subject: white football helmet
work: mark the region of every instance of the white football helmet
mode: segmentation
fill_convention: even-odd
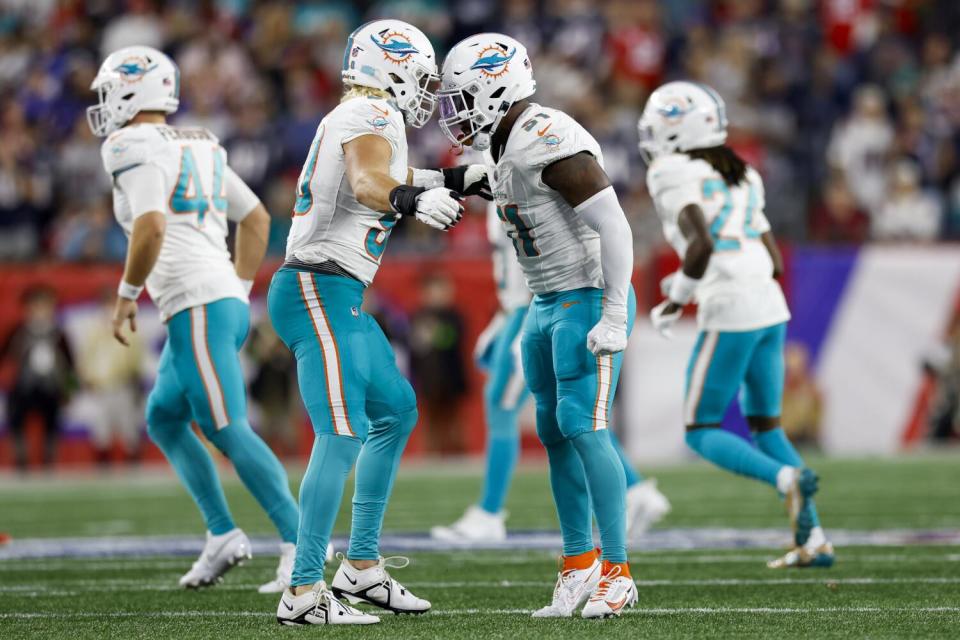
[[[686,81],[676,81],[662,85],[650,95],[638,123],[640,152],[648,164],[654,157],[667,153],[719,146],[725,143],[727,136],[727,119],[724,101],[715,90],[705,85]]]
[[[436,97],[430,85],[438,81],[436,57],[432,45],[426,35],[410,24],[397,20],[378,20],[364,24],[351,34],[346,45],[341,76],[345,84],[368,87],[390,92],[409,126],[420,128],[431,118],[436,106]]]
[[[176,112],[178,108],[180,83],[179,70],[170,58],[160,51],[147,46],[131,46],[114,51],[104,60],[90,88],[98,93],[98,104],[87,108],[87,120],[93,134],[99,137],[106,136],[124,125],[140,111]]]
[[[537,90],[527,49],[512,37],[496,33],[484,33],[468,37],[454,46],[445,58],[441,74],[441,86],[438,93],[440,104],[440,126],[449,139],[457,145],[467,144],[480,151],[489,147],[491,136],[503,116],[514,102],[529,97]],[[456,126],[461,131],[453,131]]]

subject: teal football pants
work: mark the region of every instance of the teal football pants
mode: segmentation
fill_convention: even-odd
[[[684,419],[687,426],[720,424],[729,405],[740,394],[741,413],[748,417],[774,418],[780,416],[785,377],[784,350],[786,335],[786,322],[755,330],[735,332],[706,331],[699,334],[687,367]],[[781,427],[753,435],[755,445],[715,425],[688,430],[686,437],[687,444],[704,458],[729,471],[760,480],[776,488],[778,472],[786,465],[799,468],[806,466]],[[808,506],[814,526],[819,526],[819,518],[812,499]]]
[[[307,471],[300,490],[300,523],[292,585],[308,585],[323,580],[326,550],[350,470],[356,462],[356,472],[350,544],[347,555],[353,560],[375,560],[379,558],[379,540],[384,513],[404,448],[417,420],[416,398],[412,388],[397,367],[393,350],[374,318],[361,310],[364,286],[352,278],[314,273],[283,267],[273,277],[268,296],[268,310],[276,332],[296,357],[299,387],[316,436]]]
[[[478,366],[488,374],[484,389],[484,403],[487,432],[485,476],[479,506],[489,513],[498,514],[503,508],[520,452],[519,415],[529,395],[520,360],[520,341],[523,327],[528,308],[524,307],[509,313],[503,326],[478,359]],[[623,465],[627,489],[644,480],[643,476],[633,468],[615,434],[611,430],[610,437]]]
[[[528,385],[536,400],[538,434],[548,453],[551,485],[560,522],[564,556],[579,555],[593,548],[591,511],[595,515],[600,533],[603,558],[612,562],[626,562],[625,470],[607,427],[622,363],[623,354],[595,356],[586,347],[587,334],[601,318],[603,291],[594,287],[535,296],[527,315],[522,342],[523,366]],[[635,297],[631,287],[628,314],[628,328],[632,328],[635,316]]]
[[[239,299],[228,298],[178,312],[168,321],[168,337],[161,355],[156,382],[147,402],[146,415],[148,434],[166,456],[202,513],[207,529],[216,536],[231,530],[235,525],[227,505],[213,459],[190,425],[192,420],[198,424],[205,437],[230,459],[242,481],[274,523],[284,541],[295,542],[298,516],[296,504],[291,494],[285,470],[273,452],[252,429],[247,418],[246,394],[238,355],[249,330],[249,308]]]

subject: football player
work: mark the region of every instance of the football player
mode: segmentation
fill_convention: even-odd
[[[432,604],[416,596],[389,575],[387,569],[405,566],[406,559],[380,557],[379,538],[386,506],[406,442],[417,421],[416,397],[410,384],[399,371],[392,348],[374,318],[361,310],[364,291],[376,275],[392,229],[404,215],[443,231],[452,227],[463,214],[459,196],[475,193],[485,173],[465,167],[442,172],[407,168],[406,126],[421,128],[433,114],[436,101],[431,84],[437,81],[437,63],[429,39],[415,27],[397,20],[380,20],[363,25],[348,37],[341,69],[345,92],[340,103],[320,122],[300,176],[284,265],[273,277],[268,296],[269,314],[278,334],[296,357],[299,387],[316,435],[300,494],[301,515],[292,587],[283,593],[276,612],[280,624],[371,624],[380,620],[341,601],[365,602],[396,613],[425,613]],[[324,580],[324,554],[337,515],[345,482],[356,462],[350,545],[328,590]]]
[[[211,454],[190,426],[195,420],[206,438],[231,460],[241,479],[273,521],[284,543],[276,580],[261,586],[261,592],[280,592],[289,584],[299,514],[281,463],[248,423],[245,389],[238,354],[249,329],[248,295],[266,248],[270,216],[255,195],[228,165],[226,151],[207,129],[167,126],[166,117],[177,111],[179,103],[179,70],[165,54],[152,48],[138,46],[121,49],[106,58],[92,84],[100,100],[87,111],[93,134],[106,137],[101,149],[103,166],[112,179],[115,216],[130,240],[113,319],[115,339],[127,345],[126,325],[136,331],[137,301],[145,286],[169,331],[159,363],[156,381],[145,408],[148,434],[166,456],[201,511],[207,528],[207,542],[199,558],[179,582],[190,589],[215,584],[228,569],[251,557],[250,542],[231,517]],[[232,263],[226,242],[229,221],[237,223],[235,259]]]
[[[492,249],[493,274],[500,308],[479,338],[474,353],[477,364],[488,375],[484,390],[484,403],[487,431],[485,475],[481,499],[477,504],[469,506],[463,516],[449,526],[436,526],[431,529],[431,537],[448,542],[501,541],[506,539],[506,512],[503,508],[520,452],[519,414],[529,396],[522,369],[520,342],[523,325],[531,298],[511,240],[503,231],[495,206],[492,202],[487,211],[488,235]],[[644,479],[631,465],[614,434],[609,433],[624,466],[626,484],[627,520],[628,539],[634,541],[669,512],[670,502],[657,488],[655,479]]]
[[[525,47],[507,35],[487,33],[472,36],[455,45],[444,61],[439,94],[442,129],[451,141],[482,151],[502,227],[510,237],[533,299],[524,321],[521,349],[524,375],[536,402],[538,435],[548,451],[551,483],[563,537],[563,559],[552,602],[533,614],[538,617],[569,617],[586,601],[581,615],[588,618],[618,615],[638,600],[627,562],[624,468],[606,426],[636,305],[630,282],[633,267],[631,230],[603,167],[602,151],[591,135],[565,113],[530,102],[536,86]],[[593,546],[591,513],[595,514],[601,536],[602,556]]]
[[[654,326],[667,337],[687,304],[696,299],[700,332],[687,369],[684,417],[687,444],[703,457],[728,470],[766,482],[785,496],[796,547],[769,567],[829,567],[835,555],[821,528],[813,499],[818,483],[817,476],[806,466],[779,425],[784,379],[783,347],[790,313],[776,278],[783,271],[782,260],[764,212],[764,187],[759,174],[726,145],[727,122],[723,100],[712,88],[689,82],[671,82],[657,89],[648,100],[639,123],[640,149],[648,160],[647,184],[668,240],[682,259],[682,267],[662,285],[667,298],[650,312]],[[754,445],[720,427],[724,413],[739,391],[742,410],[753,433]]]

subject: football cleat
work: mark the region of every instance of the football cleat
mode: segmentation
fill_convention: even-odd
[[[492,514],[475,505],[470,505],[462,517],[449,526],[435,526],[431,528],[430,534],[433,539],[442,541],[451,542],[490,541],[499,542],[506,540],[505,521],[507,514],[504,510],[496,514]]]
[[[290,586],[291,578],[296,555],[296,545],[292,543],[281,543],[281,554],[278,566],[276,570],[276,578],[262,585],[258,589],[258,593],[281,593]],[[326,561],[329,562],[333,559],[333,545],[331,541],[327,546],[326,555]]]
[[[574,569],[562,570],[562,557],[560,561],[561,565],[554,591],[551,604],[544,607],[534,612],[531,616],[537,618],[570,617],[590,596],[597,586],[601,578],[601,563],[596,559],[592,565],[584,569]]]
[[[624,609],[632,607],[638,602],[638,594],[636,585],[631,577],[627,575],[622,575],[621,565],[615,564],[600,580],[596,588],[589,598],[581,614],[583,618],[605,618],[621,615]]]
[[[179,586],[195,589],[214,585],[222,581],[222,576],[233,567],[240,565],[245,561],[252,558],[250,541],[244,533],[237,527],[226,533],[214,536],[208,530],[205,546],[198,559],[193,564],[190,570],[179,579]]]
[[[651,478],[638,483],[627,490],[626,497],[626,515],[628,540],[635,541],[652,526],[664,518],[670,510],[671,506],[667,498],[658,490],[656,480]]]
[[[360,570],[352,566],[342,553],[337,553],[341,563],[332,583],[332,590],[335,597],[345,599],[352,604],[363,602],[388,610],[396,614],[421,614],[430,610],[431,602],[417,597],[388,574],[386,568],[403,568],[409,565],[409,559],[399,556],[387,558],[380,558],[378,564],[372,567]]]
[[[801,468],[795,473],[793,481],[785,496],[785,500],[796,545],[801,546],[806,544],[810,536],[811,531],[815,525],[812,515],[812,506],[811,499],[818,489],[819,478],[810,468]]]
[[[381,622],[379,617],[360,611],[341,602],[328,590],[325,583],[321,581],[315,584],[312,590],[298,596],[292,594],[288,588],[284,592],[277,607],[277,620],[279,624],[289,626],[335,624],[373,624]]]
[[[831,543],[827,542],[814,548],[796,547],[787,552],[784,556],[768,562],[767,567],[773,569],[796,568],[831,568],[835,562],[835,552]]]

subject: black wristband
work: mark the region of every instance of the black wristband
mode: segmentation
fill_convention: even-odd
[[[402,215],[415,216],[416,212],[416,203],[417,199],[426,189],[422,187],[418,187],[407,185],[399,185],[392,189],[389,195],[389,201],[393,210]]]

